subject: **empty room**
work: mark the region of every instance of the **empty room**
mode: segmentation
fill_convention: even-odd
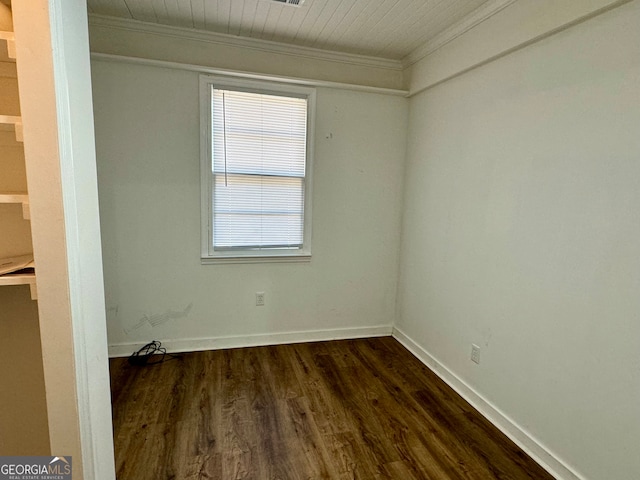
[[[0,31],[0,152],[0,260],[0,319],[3,373],[0,456],[55,455],[73,458],[74,479],[136,480],[193,479],[485,479],[632,480],[640,478],[640,318],[640,0],[36,0],[32,3],[1,0]]]

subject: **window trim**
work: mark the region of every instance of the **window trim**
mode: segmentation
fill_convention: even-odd
[[[311,256],[312,222],[313,153],[315,127],[316,89],[292,84],[258,80],[250,80],[210,75],[200,75],[200,147],[201,211],[201,264],[232,263],[295,262],[310,262]],[[307,98],[307,126],[305,180],[303,247],[299,249],[291,250],[276,249],[268,250],[234,249],[214,252],[212,240],[212,181],[213,175],[211,171],[211,90],[212,86],[219,88],[241,89],[246,91],[303,97]]]

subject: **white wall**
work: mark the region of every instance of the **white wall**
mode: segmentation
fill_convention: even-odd
[[[640,321],[640,221],[640,28],[640,2],[634,1],[421,93],[411,99],[401,262],[398,329],[584,478],[616,480],[640,479],[640,408]],[[472,342],[481,346],[481,365],[474,365],[469,359]],[[518,24],[502,24],[502,28],[518,29]]]
[[[348,336],[390,332],[394,318],[400,231],[401,198],[408,106],[407,99],[385,95],[328,89],[318,89],[314,169],[312,261],[305,264],[200,265],[199,99],[197,73],[139,65],[94,61],[92,66],[109,342],[113,346],[157,340],[173,340],[172,345],[188,349],[199,346],[259,343],[268,339],[256,336],[307,331],[307,338],[323,337],[312,331],[345,329]],[[256,291],[266,291],[266,306],[255,307]],[[231,343],[207,342],[202,339],[234,337]],[[116,352],[128,354],[133,350],[129,344]],[[179,341],[196,338],[199,343]]]

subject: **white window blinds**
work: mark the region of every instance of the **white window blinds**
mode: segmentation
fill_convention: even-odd
[[[304,223],[305,175],[307,139],[307,99],[268,93],[258,93],[212,87],[211,93],[212,211],[212,236],[214,250],[255,249],[300,249],[304,241]]]

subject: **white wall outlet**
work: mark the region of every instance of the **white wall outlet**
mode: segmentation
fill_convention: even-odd
[[[265,304],[265,293],[263,292],[256,292],[256,306],[264,306]]]
[[[479,364],[480,362],[480,348],[478,345],[472,344],[471,355],[471,359],[474,363]]]

